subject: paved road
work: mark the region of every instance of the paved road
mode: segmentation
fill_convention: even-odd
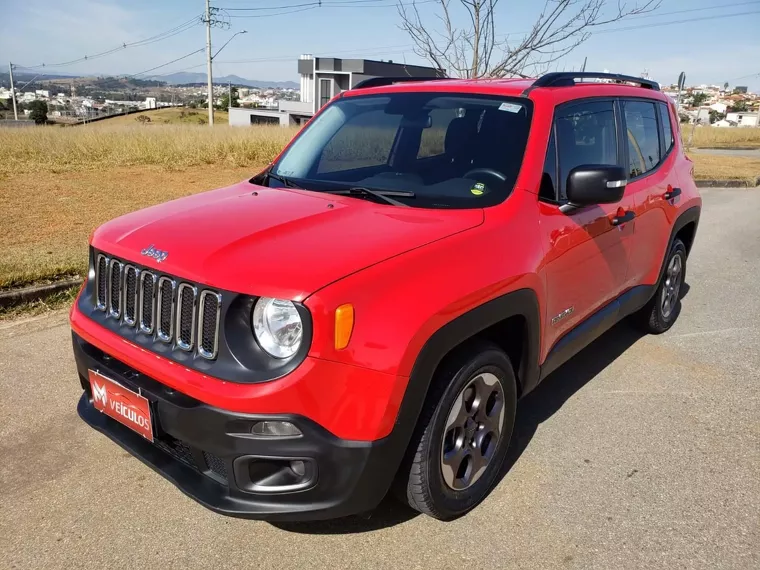
[[[755,158],[760,158],[760,148],[754,149],[721,149],[699,148],[692,148],[688,153],[707,154],[722,156],[744,157]]]
[[[146,467],[80,421],[74,410],[79,395],[64,314],[0,327],[0,567],[32,569],[59,568],[339,568],[634,568],[760,568],[760,281],[760,193],[756,190],[710,190],[704,191],[705,210],[688,272],[689,287],[678,324],[666,335],[642,338],[621,324],[560,370],[522,403],[518,418],[517,437],[506,476],[482,506],[456,522],[442,523],[412,514],[388,500],[371,518],[352,518],[336,522],[281,526],[218,517],[194,503]]]

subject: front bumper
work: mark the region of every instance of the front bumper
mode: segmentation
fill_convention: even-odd
[[[336,518],[372,509],[380,502],[390,486],[403,451],[394,437],[371,441],[356,441],[340,439],[309,419],[299,415],[234,413],[210,406],[154,380],[110,356],[73,332],[74,355],[84,393],[78,404],[78,413],[86,423],[107,436],[172,482],[190,497],[212,510],[225,515],[272,520],[300,520]],[[151,443],[125,426],[98,411],[91,402],[88,370],[95,370],[134,391],[139,390],[150,401],[155,428],[155,442]],[[263,469],[287,466],[291,460],[302,462],[306,474],[300,485],[258,492],[253,490],[252,478]],[[253,438],[249,428],[258,420],[274,420],[291,421],[303,434],[296,438]]]

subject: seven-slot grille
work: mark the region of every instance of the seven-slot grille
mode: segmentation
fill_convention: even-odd
[[[149,270],[143,270],[99,253],[95,266],[95,300],[97,309],[105,312],[110,317],[118,319],[127,326],[136,326],[143,333],[155,336],[157,340],[173,344],[178,348],[187,352],[197,351],[200,356],[207,359],[215,359],[218,352],[219,325],[221,308],[221,295],[211,290],[201,290],[189,283],[179,283],[170,276],[159,276]]]

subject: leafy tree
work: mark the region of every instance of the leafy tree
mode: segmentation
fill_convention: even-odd
[[[712,124],[716,122],[725,118],[725,115],[715,110],[711,109],[709,112],[709,120],[710,124]]]
[[[748,110],[748,106],[746,101],[736,101],[738,102],[734,102],[731,106],[731,111],[736,112],[747,112]]]
[[[697,92],[692,94],[692,106],[697,107],[701,106],[705,102],[707,101],[709,97],[706,93],[701,92]]]
[[[46,101],[36,100],[29,103],[29,108],[31,112],[29,118],[37,124],[45,124],[47,121],[47,117],[48,107]]]
[[[230,99],[228,93],[226,93],[222,96],[219,105],[216,107],[220,110],[225,110],[230,107],[240,107],[238,90],[235,86],[231,88],[232,98],[232,102],[230,106]]]

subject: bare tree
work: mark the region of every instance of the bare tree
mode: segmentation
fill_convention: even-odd
[[[542,72],[590,38],[594,28],[658,9],[661,0],[640,0],[630,8],[620,0],[614,8],[606,9],[611,2],[607,0],[545,0],[541,11],[530,30],[514,42],[508,36],[496,34],[494,10],[500,0],[437,0],[439,5],[433,17],[423,16],[418,9],[417,0],[413,0],[411,4],[400,2],[397,8],[402,21],[401,26],[412,38],[416,54],[453,76],[469,78],[488,77],[521,76]]]

